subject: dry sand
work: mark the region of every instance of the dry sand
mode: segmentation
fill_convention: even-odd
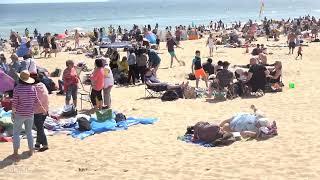
[[[23,179],[27,180],[42,179],[120,179],[135,179],[156,180],[179,179],[183,180],[194,179],[250,179],[254,180],[261,179],[320,179],[320,134],[318,130],[320,126],[320,97],[320,80],[317,76],[320,69],[319,53],[320,49],[318,42],[304,48],[304,60],[294,61],[295,55],[287,55],[288,48],[268,48],[274,54],[269,56],[269,63],[278,60],[283,61],[283,81],[286,86],[283,93],[267,94],[263,97],[256,99],[238,99],[217,103],[207,103],[205,99],[189,100],[180,99],[174,102],[163,102],[159,99],[144,99],[144,86],[128,87],[115,87],[112,91],[112,108],[128,115],[133,115],[141,117],[156,117],[160,119],[156,124],[147,126],[141,125],[132,127],[125,131],[110,132],[92,136],[82,141],[65,135],[58,135],[48,138],[50,150],[43,153],[38,153],[15,164],[5,158],[12,153],[12,143],[0,143],[0,160],[5,159],[0,164],[0,180]],[[237,142],[228,147],[218,148],[206,148],[178,141],[177,136],[184,134],[186,127],[200,121],[218,122],[235,114],[242,111],[249,111],[250,104],[254,104],[261,109],[271,118],[277,120],[280,135],[266,141],[255,141]],[[167,69],[169,65],[169,55],[164,48],[166,44],[161,44],[162,62],[159,72],[160,79],[168,82],[177,83],[183,81],[185,76],[191,69],[191,63],[195,50],[201,50],[204,62],[209,51],[205,46],[205,39],[201,40],[182,42],[183,49],[177,49],[177,57],[186,62],[186,66]],[[218,60],[227,60],[234,64],[248,64],[250,55],[244,53],[245,49],[237,49],[219,48],[214,54],[214,63]],[[63,68],[66,60],[85,61],[92,67],[94,60],[86,58],[82,55],[70,55],[66,53],[60,53],[57,58],[45,59],[40,59],[36,62],[52,71],[57,67]],[[50,95],[50,105],[52,109],[62,107],[64,102],[64,96]],[[28,150],[26,140],[22,140],[21,152]],[[288,88],[288,82],[294,82],[296,86],[295,90]],[[199,84],[204,88],[204,81]],[[86,109],[90,106],[86,104]]]

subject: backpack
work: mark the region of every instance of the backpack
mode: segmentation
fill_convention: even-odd
[[[174,91],[168,90],[170,91],[167,91],[162,95],[161,100],[164,101],[173,101],[179,99],[179,95]]]
[[[188,80],[196,80],[196,78],[194,74],[193,73],[189,73],[188,76]]]
[[[51,77],[60,77],[62,70],[58,68],[56,68],[54,72],[51,73]]]
[[[120,113],[116,114],[115,120],[117,123],[121,121],[125,121],[126,120],[126,116],[124,114]]]
[[[67,118],[69,117],[73,117],[77,115],[77,111],[73,105],[68,105],[70,106],[65,106],[63,112],[62,111],[62,116]]]
[[[81,131],[89,131],[91,130],[91,126],[89,121],[85,118],[83,117],[81,117],[77,119],[78,125],[79,126],[78,130]]]

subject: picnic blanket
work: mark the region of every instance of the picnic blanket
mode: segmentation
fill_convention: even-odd
[[[104,122],[97,122],[97,120],[93,117],[92,116],[90,120],[91,122],[91,128],[93,128],[89,131],[80,132],[80,131],[76,129],[71,132],[71,136],[75,138],[77,138],[83,140],[83,139],[92,135],[101,133],[109,131],[126,130],[131,126],[141,124],[147,125],[148,124],[152,124],[158,120],[155,118],[143,118],[129,117],[125,120],[117,123],[114,119],[108,120]]]

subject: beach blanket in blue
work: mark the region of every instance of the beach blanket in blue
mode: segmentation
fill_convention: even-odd
[[[101,133],[109,131],[123,130],[127,130],[129,128],[128,127],[139,124],[144,124],[144,125],[148,124],[152,124],[158,120],[155,118],[140,118],[130,117],[126,119],[128,120],[118,122],[118,123],[113,119],[105,121],[106,122],[98,122],[93,118],[89,119],[91,120],[91,128],[93,128],[89,131],[81,132],[77,130],[72,131],[71,133],[72,137],[76,138],[83,139],[94,134]]]

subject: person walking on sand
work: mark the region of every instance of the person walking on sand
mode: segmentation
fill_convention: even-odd
[[[80,45],[80,34],[76,28],[74,37],[75,41],[75,49],[79,47]]]
[[[302,52],[303,52],[302,45],[300,45],[298,49],[298,56],[297,54],[296,61],[300,55],[300,57],[301,61],[302,59],[302,55],[303,57]]]
[[[289,54],[293,54],[294,50],[296,46],[295,39],[296,41],[296,36],[292,31],[288,36],[288,42],[289,50]]]
[[[179,61],[175,53],[174,46],[178,47],[179,48],[183,48],[178,45],[177,44],[174,40],[172,36],[171,36],[169,37],[168,37],[166,46],[167,46],[168,51],[171,57],[171,61],[170,66],[171,69],[173,65],[173,61],[175,58],[177,62],[181,65],[182,63],[182,61]]]
[[[215,43],[215,39],[214,39],[212,34],[210,34],[208,38],[206,46],[207,45],[209,48],[209,53],[211,58],[213,55],[212,56],[213,52],[213,51]]]
[[[207,88],[208,86],[208,81],[207,76],[202,66],[200,55],[200,51],[198,49],[195,53],[195,58],[193,60],[191,68],[192,68],[192,74],[194,74],[196,78],[196,88],[198,88],[199,84],[200,77],[201,78],[203,78],[205,82]]]

